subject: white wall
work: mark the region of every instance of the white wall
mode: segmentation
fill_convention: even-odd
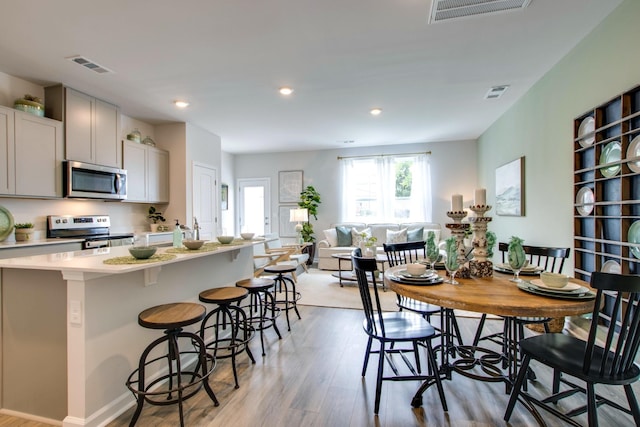
[[[430,159],[432,179],[433,203],[433,222],[439,222],[443,225],[450,220],[445,214],[450,208],[451,193],[459,193],[464,195],[465,203],[472,201],[476,186],[476,143],[472,141],[445,142],[398,145],[336,150],[306,151],[279,153],[243,154],[235,156],[235,178],[271,178],[272,232],[278,232],[278,171],[293,170],[303,170],[303,186],[313,185],[320,194],[322,202],[318,210],[318,221],[312,221],[317,240],[323,239],[322,231],[332,224],[340,221],[340,189],[338,156],[409,153],[431,151]]]
[[[533,86],[531,90],[485,132],[478,141],[478,166],[479,180],[488,190],[488,202],[495,202],[495,167],[525,155],[526,217],[503,217],[495,215],[489,228],[495,231],[500,241],[507,241],[512,234],[522,237],[527,244],[573,247],[573,217],[574,213],[573,172],[573,130],[574,118],[640,83],[640,60],[637,43],[640,38],[640,1],[628,0],[622,4],[540,80]],[[573,269],[573,258],[565,267],[565,273]]]
[[[235,216],[236,210],[235,203],[237,191],[235,183],[235,157],[233,154],[222,152],[221,163],[220,180],[222,184],[228,185],[228,210],[221,210],[221,230],[228,234],[239,235],[240,230],[235,230]]]

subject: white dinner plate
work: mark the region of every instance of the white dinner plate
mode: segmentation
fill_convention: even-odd
[[[617,262],[613,260],[608,260],[602,265],[601,272],[619,274],[621,274],[621,265]]]
[[[621,160],[621,145],[619,141],[612,141],[606,145],[602,151],[600,158],[599,164],[602,165],[618,162]],[[601,174],[605,177],[612,177],[616,175],[620,172],[621,168],[621,164],[615,164],[600,168]]]
[[[578,191],[576,197],[576,208],[578,212],[581,216],[588,216],[593,211],[595,199],[593,191],[588,187],[581,187]]]
[[[584,287],[580,285],[575,283],[570,282],[569,281],[565,287],[559,288],[551,287],[547,285],[540,279],[534,279],[529,281],[534,285],[542,289],[550,291],[565,292],[574,292],[579,290]],[[588,289],[584,288],[586,292],[586,290]]]
[[[626,159],[636,158],[640,158],[640,134],[631,141],[627,150],[626,155]],[[634,172],[640,172],[640,159],[635,161],[629,161],[627,164],[630,170]]]
[[[592,145],[595,140],[595,134],[594,136],[595,126],[595,121],[592,116],[588,116],[582,121],[579,127],[578,132],[579,144],[583,147],[587,147]]]

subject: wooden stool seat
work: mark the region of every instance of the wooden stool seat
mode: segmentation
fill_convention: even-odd
[[[263,291],[272,287],[275,285],[275,281],[271,279],[265,278],[249,278],[236,282],[236,286],[246,289],[250,292],[253,291]]]
[[[145,310],[139,314],[138,319],[139,326],[152,329],[171,329],[178,328],[196,323],[202,320],[206,313],[205,307],[200,304],[194,303],[182,303],[173,303],[156,306]]]
[[[295,272],[297,268],[296,266],[286,265],[272,265],[264,268],[264,272],[268,273],[281,274]]]
[[[249,291],[246,289],[238,287],[223,287],[221,288],[215,288],[203,291],[199,295],[199,300],[206,303],[221,304],[228,304],[240,301],[246,297]]]

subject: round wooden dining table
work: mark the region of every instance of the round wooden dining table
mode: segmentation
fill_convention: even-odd
[[[443,283],[432,285],[419,285],[397,282],[399,271],[407,268],[401,265],[385,270],[384,281],[387,287],[401,295],[444,308],[443,330],[441,371],[445,379],[451,379],[451,373],[456,372],[474,379],[493,382],[504,382],[508,394],[515,379],[519,359],[517,342],[521,339],[515,318],[524,317],[544,317],[553,318],[585,314],[593,310],[594,299],[578,299],[556,298],[532,294],[519,289],[516,283],[511,281],[512,275],[495,272],[493,277],[481,278],[456,278],[457,285]],[[507,344],[501,352],[475,345],[456,344],[452,338],[452,318],[454,309],[504,316],[505,325],[504,330]],[[422,393],[429,384],[423,384],[416,394],[412,402],[414,408],[422,404]],[[571,281],[592,290],[586,282],[572,278]],[[442,271],[438,273],[444,276],[446,272]]]

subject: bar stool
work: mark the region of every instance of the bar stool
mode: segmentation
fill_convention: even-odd
[[[260,335],[262,351],[262,356],[266,356],[264,344],[264,330],[273,327],[280,340],[282,338],[276,323],[276,318],[279,316],[280,310],[275,304],[275,299],[270,290],[275,284],[274,280],[265,278],[250,278],[236,282],[236,286],[247,290],[250,296],[248,305],[244,307],[246,313],[248,313],[247,320],[254,330],[260,331]]]
[[[289,310],[294,309],[299,319],[302,319],[297,308],[297,302],[300,298],[300,293],[296,292],[295,281],[291,278],[284,275],[288,273],[294,273],[297,267],[288,265],[273,265],[264,268],[265,273],[277,274],[273,279],[275,282],[275,287],[274,294],[283,293],[282,299],[276,299],[276,304],[281,305],[286,314],[288,330],[290,331]],[[290,284],[291,289],[288,288]]]
[[[248,290],[237,287],[220,287],[203,291],[198,295],[201,302],[218,305],[218,307],[210,311],[201,323],[200,336],[206,343],[205,335],[208,330],[213,330],[213,339],[206,344],[207,350],[212,350],[214,359],[231,358],[236,390],[239,387],[236,366],[236,355],[246,350],[248,356],[254,365],[255,361],[248,344],[253,336],[254,329],[248,326],[246,314],[242,308],[232,304],[240,302],[248,296]]]
[[[165,329],[164,336],[157,339],[145,348],[140,358],[138,367],[127,379],[126,385],[137,400],[137,407],[129,425],[134,427],[139,417],[145,401],[153,405],[166,405],[179,403],[180,426],[184,426],[183,411],[183,401],[195,395],[203,386],[216,407],[219,403],[207,380],[215,366],[215,360],[213,356],[206,353],[204,342],[197,333],[183,331],[183,327],[197,323],[204,319],[206,310],[203,305],[195,303],[171,303],[148,308],[138,315],[139,326],[152,329]],[[167,346],[167,353],[150,360],[146,359],[152,351],[166,342]],[[197,362],[193,370],[182,366],[184,358],[188,359],[192,357],[197,354]],[[181,338],[184,343],[190,343],[189,349],[181,350],[178,343]],[[151,380],[157,372],[161,372],[167,369],[164,363],[168,364],[168,373]],[[146,369],[151,366],[155,369],[150,370],[148,379]]]

